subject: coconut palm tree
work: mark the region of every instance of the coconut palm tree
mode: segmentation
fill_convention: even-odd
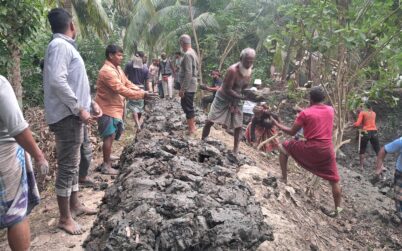
[[[57,2],[58,6],[65,8],[68,12],[72,14],[75,21],[78,25],[79,29],[83,36],[91,36],[94,31],[101,39],[106,40],[108,35],[111,31],[111,23],[104,9],[100,0],[58,0]]]

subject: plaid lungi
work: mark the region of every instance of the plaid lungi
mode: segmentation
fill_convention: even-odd
[[[14,142],[8,142],[0,145],[0,159],[2,160],[0,163],[0,228],[8,228],[22,221],[40,201],[39,193],[35,179],[30,158],[25,153],[24,149]]]

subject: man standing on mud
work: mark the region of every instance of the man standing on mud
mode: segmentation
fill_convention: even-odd
[[[164,51],[161,55],[161,59],[159,65],[159,74],[161,77],[162,84],[163,90],[163,97],[167,99],[167,98],[172,99],[173,95],[173,84],[175,76],[175,68],[173,64],[170,59],[168,59],[166,54]]]
[[[360,145],[359,160],[360,158],[360,167],[363,171],[364,162],[364,158],[368,142],[370,142],[377,156],[381,148],[380,147],[376,124],[376,113],[372,109],[371,103],[366,103],[367,111],[361,111],[358,116],[358,120],[354,123],[354,127],[358,127],[362,126],[362,130],[358,132],[362,134]]]
[[[285,133],[294,136],[302,127],[306,141],[293,140],[286,141],[279,146],[280,153],[279,160],[282,173],[282,180],[287,184],[287,171],[288,157],[292,156],[295,161],[305,169],[322,178],[329,181],[332,191],[335,206],[334,211],[328,211],[322,207],[322,212],[331,217],[336,217],[342,211],[341,204],[341,188],[339,183],[340,179],[338,172],[334,149],[332,141],[332,137],[334,116],[334,111],[333,107],[324,104],[325,97],[325,93],[322,87],[317,86],[310,89],[310,106],[299,113],[292,127],[288,128],[274,119],[273,120],[276,126]]]
[[[237,155],[239,148],[240,136],[243,120],[241,99],[243,101],[242,91],[247,88],[250,82],[252,71],[252,67],[256,56],[255,49],[247,48],[240,53],[240,60],[238,63],[234,64],[228,68],[222,87],[218,90],[212,103],[208,118],[202,132],[202,140],[209,136],[211,126],[215,123],[221,124],[227,127],[227,129],[234,129],[234,142],[233,153]]]
[[[83,142],[84,124],[88,124],[91,118],[90,112],[91,108],[95,116],[100,116],[102,113],[97,104],[91,101],[89,82],[83,60],[76,48],[75,39],[77,33],[70,14],[65,9],[57,8],[50,11],[48,15],[48,19],[53,33],[53,38],[47,48],[44,64],[44,96],[46,120],[49,125],[50,129],[54,132],[56,141],[56,151],[58,168],[56,180],[56,192],[60,215],[58,227],[70,234],[82,234],[81,226],[72,218],[81,214],[95,214],[96,210],[91,210],[83,206],[78,198],[78,171],[80,160],[80,148]]]
[[[192,49],[191,44],[191,40],[190,35],[184,34],[180,37],[179,41],[181,48],[184,53],[182,61],[181,61],[179,77],[180,87],[179,95],[181,99],[181,105],[184,112],[186,116],[188,128],[188,135],[194,135],[196,131],[195,119],[194,106],[194,98],[197,88],[197,84],[198,70],[199,60],[196,52]]]
[[[115,175],[119,172],[112,168],[112,163],[111,154],[113,141],[119,139],[124,129],[123,118],[125,97],[132,100],[140,100],[157,97],[157,94],[149,93],[141,89],[128,80],[120,65],[123,59],[123,49],[116,45],[108,45],[105,52],[106,60],[99,73],[97,81],[97,92],[95,98],[103,112],[103,116],[98,119],[98,125],[99,133],[103,140],[103,144],[102,148],[103,152],[103,162],[101,165],[101,172],[105,174]],[[142,60],[140,57],[140,63],[142,68]]]
[[[126,64],[124,71],[128,79],[138,87],[143,90],[148,90],[146,91],[152,92],[152,90],[149,86],[150,81],[149,80],[149,72],[147,68],[143,68],[145,67],[143,63],[145,55],[142,51],[138,51],[138,52],[134,54],[132,60]],[[143,99],[137,99],[135,100],[129,100],[127,104],[127,108],[133,113],[133,118],[138,132],[141,128],[143,121],[144,106],[145,104]]]

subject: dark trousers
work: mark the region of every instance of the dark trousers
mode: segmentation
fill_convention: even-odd
[[[54,124],[49,125],[50,129],[55,135],[57,164],[58,166],[55,185],[57,196],[65,197],[69,197],[72,192],[78,192],[78,172],[80,161],[80,151],[83,140],[83,136],[84,127],[82,121],[76,116],[71,115]]]
[[[377,131],[366,131],[368,132],[363,132],[361,140],[360,154],[364,154],[366,151],[366,147],[367,149],[368,142],[370,142],[376,154],[378,154],[378,153],[380,149],[380,145]]]
[[[162,83],[161,81],[158,81],[157,85],[158,89],[158,93],[161,98],[164,98],[164,92],[163,88]]]
[[[185,96],[181,98],[181,105],[183,110],[185,114],[187,119],[191,119],[195,117],[194,108],[194,99],[195,93],[193,92],[185,92],[184,95]]]
[[[92,149],[91,144],[88,133],[88,128],[85,124],[84,127],[84,137],[83,142],[80,149],[81,159],[80,157],[79,172],[79,177],[85,177],[88,175],[88,171],[91,163],[92,157]]]

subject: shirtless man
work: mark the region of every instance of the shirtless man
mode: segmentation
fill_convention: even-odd
[[[218,91],[212,104],[211,109],[208,115],[208,118],[202,132],[202,140],[209,136],[211,126],[215,123],[221,124],[230,129],[234,128],[234,144],[233,153],[237,154],[239,146],[243,116],[241,106],[241,100],[243,100],[242,91],[247,88],[250,82],[252,71],[253,62],[254,62],[256,54],[254,49],[246,48],[240,53],[240,60],[238,63],[234,64],[228,68],[222,87]]]

